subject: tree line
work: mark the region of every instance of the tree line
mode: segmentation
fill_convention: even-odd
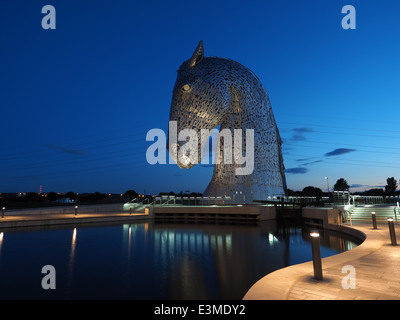
[[[386,183],[384,189],[380,188],[374,188],[361,192],[355,192],[354,194],[373,196],[390,196],[399,195],[400,191],[396,191],[398,186],[398,181],[393,177],[389,177],[386,179]],[[319,188],[311,186],[307,186],[301,191],[294,191],[290,189],[287,190],[288,196],[304,196],[321,197],[329,194],[326,192],[324,192]],[[349,183],[343,178],[338,179],[333,187],[333,191],[349,191],[350,187]]]

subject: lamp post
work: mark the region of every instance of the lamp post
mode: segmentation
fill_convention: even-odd
[[[323,178],[326,180],[327,180],[327,191],[329,195],[329,184],[328,177]]]
[[[327,190],[329,202],[330,202],[331,198],[330,200],[329,182],[328,177],[323,178],[327,181]]]
[[[2,208],[2,218],[4,218],[5,210],[7,208],[3,207]]]
[[[377,225],[375,212],[371,212],[372,219],[373,225],[373,229],[377,229]]]
[[[77,214],[78,206],[75,206],[75,217]]]
[[[317,232],[314,232],[310,233],[312,245],[313,266],[314,268],[314,278],[317,280],[323,280],[322,267],[321,255],[320,248],[320,242],[319,233]]]
[[[393,218],[389,218],[387,219],[388,223],[389,231],[391,240],[391,244],[393,245],[397,245],[396,236],[394,226]]]

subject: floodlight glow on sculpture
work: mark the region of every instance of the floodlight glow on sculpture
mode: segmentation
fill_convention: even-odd
[[[204,57],[203,44],[201,40],[190,60],[185,61],[179,68],[177,78],[174,89],[170,113],[170,121],[176,121],[177,131],[188,129],[195,130],[201,137],[201,129],[213,130],[220,125],[220,133],[226,128],[232,130],[241,128],[243,133],[248,129],[254,129],[254,167],[250,175],[236,175],[237,167],[243,167],[243,164],[224,162],[224,138],[217,144],[216,159],[212,179],[202,196],[221,197],[230,196],[236,203],[243,202],[250,203],[254,200],[264,200],[274,196],[281,196],[285,195],[286,183],[281,146],[282,142],[274,117],[268,95],[260,81],[254,73],[239,63],[229,59],[216,57]],[[180,168],[190,168],[198,162],[183,161],[178,155],[182,144],[168,142],[169,153]],[[201,160],[203,143],[208,136],[198,140],[198,154]],[[243,151],[246,151],[246,136],[243,134],[242,141]]]

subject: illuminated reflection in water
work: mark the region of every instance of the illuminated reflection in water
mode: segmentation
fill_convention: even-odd
[[[263,276],[277,269],[312,259],[309,232],[298,227],[277,225],[276,220],[250,226],[207,224],[175,224],[145,223],[66,227],[18,231],[4,230],[0,234],[0,298],[5,299],[190,299],[240,299],[255,282]],[[354,248],[359,242],[325,230],[321,232],[321,253],[323,257]],[[41,289],[41,268],[45,265],[53,265],[56,270],[56,290]]]
[[[5,232],[0,232],[0,256],[1,254],[1,250],[3,241],[4,233]]]

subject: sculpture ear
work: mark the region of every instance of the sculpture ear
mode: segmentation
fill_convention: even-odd
[[[192,67],[196,66],[202,60],[204,56],[204,51],[203,44],[202,40],[201,40],[198,45],[189,62],[189,66]]]

